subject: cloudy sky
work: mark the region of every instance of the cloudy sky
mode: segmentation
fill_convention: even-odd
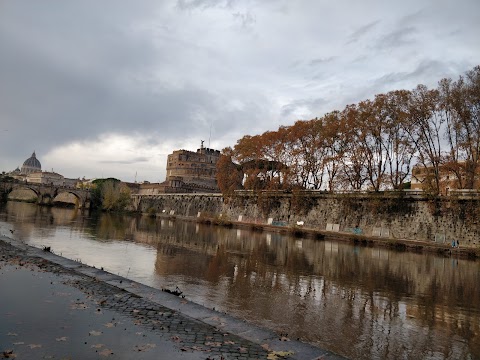
[[[128,181],[164,181],[166,156],[175,149],[196,150],[204,139],[206,146],[218,149],[233,145],[245,134],[253,135],[294,123],[297,119],[308,119],[390,90],[411,89],[421,83],[433,87],[443,77],[455,78],[480,64],[480,0],[474,0],[202,0],[141,0],[137,1],[103,0],[66,1],[62,0],[5,0],[0,2],[0,171],[10,171],[21,165],[35,150],[44,170],[53,170],[66,176],[94,178],[112,176]]]

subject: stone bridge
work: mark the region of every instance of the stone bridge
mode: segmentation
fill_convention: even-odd
[[[90,208],[90,194],[89,190],[79,189],[52,185],[28,183],[12,183],[8,184],[4,184],[4,190],[8,195],[8,200],[18,200],[32,202],[39,204],[52,205],[55,203],[71,203],[80,208]]]

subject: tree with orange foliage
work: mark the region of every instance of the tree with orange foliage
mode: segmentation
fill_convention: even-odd
[[[450,146],[446,160],[446,164],[449,170],[456,175],[459,188],[463,188],[472,189],[476,186],[480,164],[480,66],[476,66],[473,70],[467,72],[465,77],[460,76],[458,80],[454,82],[450,79],[443,79],[439,82],[440,106],[446,125],[446,137]]]
[[[338,188],[337,179],[338,174],[341,169],[341,159],[343,158],[345,151],[345,145],[342,141],[344,130],[342,127],[344,124],[341,120],[341,114],[338,110],[325,115],[323,118],[324,150],[325,151],[323,161],[323,165],[326,176],[326,180],[329,192],[333,192],[335,188]]]
[[[243,188],[242,182],[244,176],[241,168],[232,161],[232,149],[228,147],[223,149],[220,157],[216,165],[217,171],[217,183],[220,190],[225,196],[233,195],[234,191],[238,190]]]
[[[410,174],[413,159],[416,153],[415,148],[408,136],[408,130],[412,125],[409,121],[409,112],[408,107],[411,91],[401,90],[399,91],[392,91],[386,94],[376,95],[374,103],[377,112],[380,114],[380,120],[386,124],[384,145],[386,153],[387,169],[388,179],[392,189],[402,189],[406,180]]]
[[[443,130],[444,121],[439,111],[439,92],[436,90],[430,90],[424,85],[418,85],[412,92],[409,103],[409,119],[411,126],[406,129],[410,139],[416,147],[419,162],[426,172],[427,176],[424,182],[424,189],[429,191],[435,194],[439,194],[440,188],[440,170],[442,163],[442,148],[441,141]]]
[[[356,126],[357,119],[359,118],[359,113],[356,105],[349,105],[341,112],[341,124],[340,126],[342,130],[341,144],[343,151],[343,155],[340,159],[341,165],[341,170],[338,176],[340,186],[344,189],[361,190],[367,180],[368,175],[366,169],[367,154],[365,152],[364,146],[362,143],[362,133],[360,127]]]
[[[324,171],[324,159],[326,155],[326,149],[324,141],[323,126],[323,119],[314,119],[307,121],[298,121],[289,129],[292,140],[292,155],[296,160],[295,165],[298,170],[298,177],[299,185],[304,188],[320,189],[323,183]]]

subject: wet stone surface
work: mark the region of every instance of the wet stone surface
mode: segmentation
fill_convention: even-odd
[[[29,256],[23,251],[0,241],[0,358],[35,359],[93,359],[109,357],[117,359],[243,359],[288,358],[288,353],[275,353],[266,347],[222,331],[216,327],[191,318],[131,293],[37,257]]]

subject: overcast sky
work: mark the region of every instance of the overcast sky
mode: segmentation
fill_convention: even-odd
[[[233,145],[244,135],[253,135],[294,123],[297,119],[310,119],[389,90],[410,89],[421,83],[433,87],[444,77],[456,78],[480,63],[480,0],[474,0],[186,0],[141,0],[137,1],[103,0],[66,1],[62,0],[2,0],[0,4],[0,171],[10,171],[21,165],[35,150],[44,170],[53,170],[66,176],[94,178],[112,176],[125,181],[139,181],[165,181],[166,155],[177,149],[196,150],[205,139],[205,146],[218,149]]]

